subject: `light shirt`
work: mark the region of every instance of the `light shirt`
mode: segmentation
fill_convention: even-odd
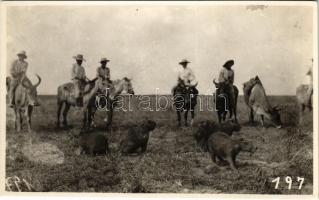
[[[79,65],[76,62],[74,65],[73,63],[72,70],[72,79],[78,78],[79,79],[84,79],[86,78],[85,71],[84,67]]]
[[[25,61],[21,61],[17,59],[17,60],[14,61],[11,66],[10,72],[13,78],[17,78],[21,77],[25,75],[28,67],[28,63]]]
[[[234,71],[231,69],[229,70],[223,67],[221,71],[220,72],[218,80],[218,82],[222,83],[220,82],[223,82],[233,84],[234,82]]]
[[[186,85],[192,85],[196,84],[196,78],[191,68],[187,67],[183,68],[183,69],[179,71],[178,76],[181,80],[183,80]]]
[[[102,68],[101,66],[97,68],[97,77],[103,77],[107,79],[110,79],[110,69],[108,67]]]

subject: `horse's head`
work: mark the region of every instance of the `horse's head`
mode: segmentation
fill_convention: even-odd
[[[277,105],[273,107],[269,110],[270,118],[270,120],[272,124],[273,125],[277,128],[281,128],[282,127],[282,123],[280,115],[280,111],[284,109],[287,106],[281,106]]]
[[[178,84],[176,84],[180,87],[185,87],[185,84],[183,80],[179,78],[178,77],[178,82],[177,80]]]
[[[215,86],[216,90],[216,94],[218,95],[224,93],[225,93],[226,85],[224,82],[221,82],[217,83],[214,78],[213,82]]]
[[[243,82],[243,87],[246,88],[250,88],[251,89],[254,85],[259,84],[261,84],[261,82],[258,76],[251,78],[250,80],[244,83]]]
[[[134,95],[134,90],[132,84],[131,79],[130,79],[126,77],[125,76],[122,80],[123,91],[124,91],[129,94]]]
[[[109,84],[108,80],[101,78],[96,78],[92,80],[90,84],[92,84],[91,87],[92,89],[96,84],[97,88],[97,91],[100,93],[106,94],[107,87],[108,89],[110,86],[110,82]]]
[[[174,93],[180,95],[185,93],[186,85],[185,85],[183,80],[179,78],[178,81],[177,85],[174,92],[176,92]]]
[[[250,93],[253,87],[257,84],[263,85],[262,84],[258,76],[251,78],[250,80],[244,83],[243,82],[243,86],[244,94],[246,95],[250,95]]]
[[[26,81],[22,81],[22,86],[24,86],[26,88],[27,92],[28,100],[30,105],[35,106],[39,105],[37,97],[38,96],[37,93],[37,87],[40,85],[41,81],[41,77],[38,75],[36,75],[38,79],[38,83],[37,83],[33,85],[31,83],[29,84],[26,83]]]
[[[6,86],[8,92],[9,90],[11,81],[11,77],[6,77]]]

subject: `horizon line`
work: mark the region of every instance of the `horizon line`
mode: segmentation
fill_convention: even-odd
[[[132,96],[148,96],[146,95],[153,96],[157,96],[162,95],[169,96],[173,96],[173,95],[168,93],[166,94],[135,94]],[[267,96],[296,96],[296,94],[267,94]],[[55,96],[58,94],[38,94],[38,96]],[[199,96],[213,96],[213,94],[199,94]],[[243,94],[239,94],[238,96],[244,96]],[[119,94],[122,95],[129,95],[127,94]]]

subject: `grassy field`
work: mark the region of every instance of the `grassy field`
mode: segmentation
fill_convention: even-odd
[[[96,117],[97,127],[95,131],[105,134],[111,143],[111,156],[95,156],[77,155],[77,135],[79,134],[82,118],[78,110],[72,108],[69,114],[69,122],[75,127],[68,130],[55,129],[56,115],[56,100],[54,96],[40,96],[40,101],[43,106],[35,108],[33,115],[32,133],[14,133],[12,109],[7,109],[6,158],[6,177],[18,177],[32,185],[31,190],[45,192],[49,191],[64,192],[116,192],[175,193],[229,193],[252,194],[312,194],[313,170],[312,143],[313,145],[312,113],[305,113],[304,125],[296,126],[298,118],[295,96],[270,97],[272,104],[283,104],[287,106],[281,113],[284,128],[276,129],[272,127],[262,128],[259,124],[252,126],[248,124],[248,113],[242,97],[239,98],[238,107],[238,118],[242,128],[239,134],[246,140],[250,141],[259,148],[252,156],[242,152],[237,158],[239,168],[239,172],[234,172],[227,166],[218,166],[213,164],[208,154],[197,148],[192,137],[192,127],[185,127],[177,128],[176,114],[170,105],[167,111],[156,111],[156,97],[151,95],[151,105],[154,111],[144,111],[138,110],[138,98],[145,98],[140,96],[133,97],[130,105],[132,110],[128,112],[118,111],[114,113],[113,130],[107,133],[104,129],[103,118],[106,112],[99,112]],[[140,121],[146,118],[156,121],[158,125],[151,135],[147,152],[143,155],[121,156],[118,152],[118,145],[120,136],[126,132],[129,125]],[[216,120],[216,112],[205,110],[196,112],[195,125],[202,120],[210,119]],[[293,183],[290,191],[284,180],[286,176],[292,177]],[[274,189],[275,183],[270,182],[277,177],[282,177],[278,189]],[[298,190],[297,176],[305,179],[302,189]],[[25,191],[30,190],[21,182],[19,190]],[[212,100],[207,98],[202,102],[203,106]],[[160,101],[159,105],[164,106],[166,102]],[[18,190],[17,188],[12,186],[11,190]],[[8,185],[6,190],[10,190]],[[202,106],[198,105],[198,109]]]

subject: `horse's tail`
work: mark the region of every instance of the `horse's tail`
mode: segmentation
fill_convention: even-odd
[[[63,93],[63,87],[61,86],[60,85],[57,89],[57,104],[60,105],[58,104],[62,103]]]
[[[238,88],[234,85],[233,88],[234,86],[234,105],[238,104],[237,103],[239,92]]]

